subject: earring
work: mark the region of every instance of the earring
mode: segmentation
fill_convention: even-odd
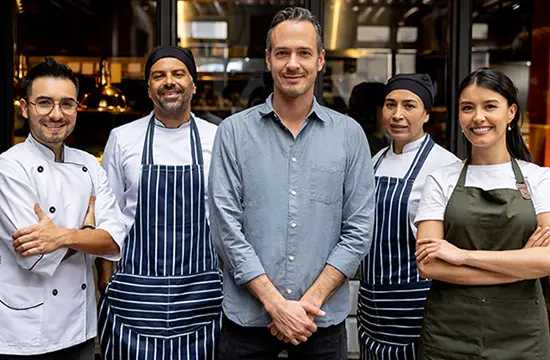
[[[511,131],[511,127],[509,123],[508,125],[508,129],[507,127],[508,131]]]

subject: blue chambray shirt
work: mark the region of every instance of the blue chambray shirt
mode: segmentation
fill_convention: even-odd
[[[284,126],[273,109],[271,95],[265,103],[238,113],[224,120],[219,127],[214,144],[210,167],[209,186],[210,222],[213,243],[224,262],[224,290],[223,311],[229,319],[242,326],[267,326],[272,320],[262,305],[243,284],[265,273],[279,291],[289,300],[298,300],[315,281],[327,263],[351,278],[371,245],[374,205],[374,178],[369,146],[362,128],[353,119],[324,107],[315,101],[304,125],[296,137]],[[350,312],[349,284],[347,280],[322,307],[326,316],[316,318],[317,326],[324,327],[341,323]]]

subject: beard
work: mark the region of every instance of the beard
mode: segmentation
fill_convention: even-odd
[[[164,86],[164,87],[158,89],[156,98],[158,105],[161,109],[163,111],[167,113],[175,113],[185,109],[189,106],[191,98],[191,93],[185,90],[182,86],[178,85],[168,87]],[[166,99],[162,96],[169,91],[175,91],[179,93],[178,97],[173,99]]]

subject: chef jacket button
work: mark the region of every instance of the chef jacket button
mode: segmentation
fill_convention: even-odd
[[[38,166],[37,171],[40,173],[42,173],[44,169],[42,166]]]
[[[87,286],[86,284],[82,284],[81,286],[82,290],[84,290],[88,287]]]
[[[55,288],[52,292],[53,296],[57,296],[58,294],[58,290],[56,289]]]
[[[83,166],[82,169],[83,172],[87,172],[88,171],[87,167]]]
[[[52,206],[49,208],[49,212],[51,213],[55,213],[56,209],[54,206]]]

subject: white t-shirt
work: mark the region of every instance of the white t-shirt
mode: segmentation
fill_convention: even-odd
[[[444,220],[444,214],[449,200],[458,181],[463,166],[462,162],[458,161],[448,166],[438,169],[430,174],[426,182],[415,220],[416,226],[420,221],[429,220]],[[464,186],[480,188],[484,190],[505,189],[517,189],[511,162],[494,165],[469,165]],[[550,212],[550,169],[527,162],[518,160],[519,166],[530,191],[536,214]]]
[[[102,165],[106,172],[111,186],[121,208],[128,231],[133,226],[137,203],[139,179],[143,148],[149,120],[150,114],[145,117],[113,129],[110,134],[103,157]],[[166,165],[192,165],[192,155],[190,143],[190,122],[185,123],[178,128],[167,128],[156,119],[153,144],[153,160],[155,164]],[[195,117],[201,142],[204,165],[205,197],[206,215],[208,218],[208,191],[207,184],[212,148],[217,126]]]
[[[450,164],[459,160],[456,156],[440,146],[435,144],[424,163],[413,185],[409,200],[409,217],[412,230],[415,236],[417,230],[414,221],[417,209],[428,174],[436,169]],[[410,167],[425,138],[425,136],[420,139],[405,145],[401,154],[395,154],[393,150],[393,142],[390,146],[389,150],[384,157],[375,173],[375,176],[385,176],[397,178],[403,178],[406,174]],[[373,159],[373,164],[375,164],[386,149],[387,147],[376,154]]]

